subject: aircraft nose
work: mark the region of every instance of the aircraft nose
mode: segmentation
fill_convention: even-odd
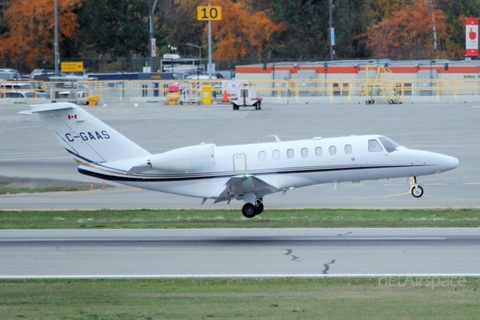
[[[440,163],[441,171],[447,171],[452,170],[458,167],[459,163],[459,161],[458,159],[454,157],[448,156],[443,155],[441,160]]]

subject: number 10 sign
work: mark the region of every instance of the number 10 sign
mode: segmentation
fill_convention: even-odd
[[[221,15],[222,13],[221,6],[200,6],[198,7],[197,8],[197,20],[221,20]]]

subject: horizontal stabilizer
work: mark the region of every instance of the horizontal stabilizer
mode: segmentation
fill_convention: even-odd
[[[18,113],[25,114],[30,114],[55,111],[63,110],[74,109],[77,107],[73,104],[69,103],[52,103],[50,104],[46,104],[30,105],[31,109],[20,112]]]

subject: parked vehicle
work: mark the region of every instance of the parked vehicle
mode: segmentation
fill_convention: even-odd
[[[21,76],[16,70],[12,69],[0,69],[0,81],[18,80],[21,79]]]
[[[37,98],[42,98],[49,99],[49,93],[45,92],[25,91],[9,91],[7,92],[0,92],[0,98],[28,98],[32,99]]]

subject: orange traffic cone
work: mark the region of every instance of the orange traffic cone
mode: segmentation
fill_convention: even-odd
[[[228,91],[227,93],[226,87],[223,92],[223,98],[222,102],[229,102],[228,95]]]

